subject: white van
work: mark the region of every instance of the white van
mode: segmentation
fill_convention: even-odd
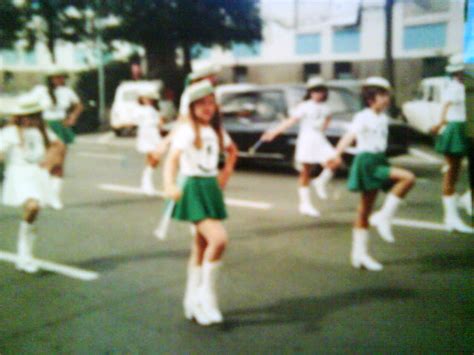
[[[424,134],[428,134],[431,128],[440,122],[442,106],[441,101],[448,83],[450,79],[447,77],[432,77],[421,80],[415,99],[407,102],[402,105],[402,110],[403,114],[406,119],[408,124],[417,131]]]
[[[163,83],[159,80],[149,81],[126,81],[121,83],[117,88],[115,94],[114,101],[111,108],[110,121],[111,126],[116,135],[121,135],[133,132],[139,123],[136,120],[134,112],[138,106],[138,93],[144,90],[153,90],[159,93],[162,88]]]

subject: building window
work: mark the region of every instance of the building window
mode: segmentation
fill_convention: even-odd
[[[306,81],[310,78],[315,76],[319,76],[321,71],[321,68],[319,63],[307,63],[306,65],[305,63],[303,69],[304,81]]]
[[[5,64],[10,65],[14,65],[19,63],[19,57],[18,52],[11,50],[4,50],[0,51],[0,56],[2,57],[4,65]]]
[[[352,67],[352,63],[348,62],[336,62],[335,65],[334,69],[335,73],[335,78],[338,79],[353,79]]]
[[[209,59],[211,55],[211,49],[200,45],[193,45],[191,49],[191,55],[192,59]]]
[[[237,66],[233,68],[233,79],[235,83],[243,83],[248,81],[248,68],[244,66]]]
[[[403,45],[405,50],[423,49],[442,48],[446,45],[446,37],[447,27],[446,23],[438,23],[436,24],[430,24],[407,26],[404,28],[403,41]]]
[[[429,14],[443,13],[449,11],[450,4],[450,0],[416,0],[412,1],[405,1],[403,9],[404,9],[404,17],[412,17],[421,16]]]
[[[36,65],[37,63],[37,59],[36,52],[32,51],[25,53],[25,64],[30,65]]]
[[[300,55],[315,54],[320,53],[321,49],[321,34],[300,34],[296,36],[296,46],[295,50],[296,54]]]
[[[358,26],[354,26],[352,27],[348,27],[343,29],[335,30],[333,38],[333,49],[334,53],[352,53],[360,51],[360,31]]]
[[[261,43],[259,42],[255,42],[251,44],[238,43],[234,43],[232,46],[232,52],[234,56],[238,58],[255,57],[260,55],[261,47]]]

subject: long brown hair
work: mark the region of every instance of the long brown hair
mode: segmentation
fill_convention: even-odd
[[[222,152],[224,149],[224,141],[222,127],[222,119],[216,102],[216,111],[210,122],[211,127],[215,132],[218,138],[219,147]],[[195,137],[194,146],[198,149],[202,149],[202,138],[200,133],[198,119],[194,112],[195,101],[190,106],[190,117],[193,129],[195,133]]]
[[[47,79],[47,87],[49,95],[54,105],[58,104],[57,103],[57,99],[55,93],[55,88],[56,88],[53,82],[53,77],[49,76]]]
[[[34,127],[40,131],[43,141],[43,143],[46,149],[50,147],[50,142],[49,138],[47,134],[45,123],[40,112],[36,114],[21,116],[15,116],[12,122],[17,128],[19,133],[20,139],[20,144],[23,145],[24,141],[23,129],[26,128],[24,124],[26,120],[33,120],[34,124]]]

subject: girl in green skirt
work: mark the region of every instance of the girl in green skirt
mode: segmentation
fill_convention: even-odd
[[[227,216],[221,189],[225,186],[234,168],[237,153],[231,140],[222,127],[215,99],[213,86],[208,80],[191,85],[188,89],[189,105],[189,119],[179,124],[172,137],[170,150],[164,168],[164,188],[166,196],[176,201],[172,216],[176,219],[193,223],[197,232],[195,235],[188,267],[188,277],[184,301],[184,309],[186,318],[195,320],[203,326],[223,322],[223,317],[218,306],[216,291],[216,284],[222,256],[226,247],[228,238],[222,222]],[[222,171],[218,172],[219,153],[224,151],[228,153],[225,165]],[[176,178],[179,171],[180,179]]]
[[[382,77],[371,77],[365,80],[362,90],[362,97],[366,108],[355,115],[350,129],[340,140],[336,149],[336,157],[329,164],[340,163],[342,154],[356,139],[357,145],[357,153],[351,167],[348,184],[349,190],[361,193],[361,199],[359,204],[357,217],[354,224],[352,244],[351,261],[353,267],[376,271],[382,270],[382,265],[371,257],[368,252],[369,238],[369,224],[376,227],[381,238],[388,242],[395,242],[391,229],[392,219],[402,199],[415,184],[415,175],[409,171],[390,166],[385,155],[387,144],[389,118],[384,112],[390,104],[390,83]],[[378,190],[390,191],[381,210],[375,213],[369,218],[375,202]]]
[[[432,133],[437,135],[436,139],[435,148],[437,152],[442,153],[445,157],[447,168],[444,175],[442,193],[443,197],[444,217],[444,224],[449,231],[455,230],[460,232],[469,233],[473,233],[474,229],[463,223],[458,211],[456,191],[456,185],[461,167],[462,159],[468,154],[468,140],[466,134],[466,123],[465,90],[463,82],[463,75],[464,65],[462,55],[456,55],[450,58],[450,62],[446,69],[447,73],[451,75],[452,79],[445,90],[443,97],[443,106],[440,123],[436,125],[432,128]],[[467,191],[461,200],[467,211],[472,212],[472,199],[471,192]]]
[[[48,72],[46,85],[41,85],[34,88],[33,93],[40,102],[44,110],[43,116],[49,127],[59,138],[66,146],[73,143],[75,135],[72,129],[83,110],[83,106],[77,94],[71,88],[67,86],[65,81],[67,73],[59,68],[55,67]],[[63,204],[61,199],[64,171],[64,162],[66,153],[65,149],[58,165],[54,167],[51,173],[52,196],[50,198],[50,206],[56,209],[63,209]]]

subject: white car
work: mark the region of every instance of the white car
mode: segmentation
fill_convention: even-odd
[[[449,77],[434,77],[423,79],[421,82],[415,99],[407,102],[402,106],[402,111],[409,125],[417,131],[424,134],[428,134],[431,128],[440,122],[441,116],[442,105],[441,101],[445,90],[449,81]]]
[[[146,90],[153,90],[160,93],[163,83],[159,80],[155,80],[153,81],[126,81],[121,83],[116,90],[113,104],[111,109],[110,122],[112,128],[117,135],[122,135],[125,133],[130,133],[134,131],[138,124],[134,113],[139,104],[138,99],[139,92]]]

